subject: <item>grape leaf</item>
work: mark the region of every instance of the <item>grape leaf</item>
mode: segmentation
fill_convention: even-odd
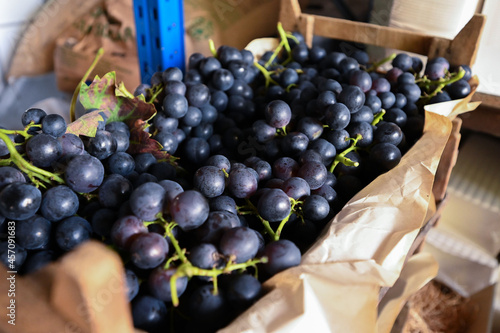
[[[115,72],[109,72],[102,77],[96,76],[90,85],[82,84],[79,95],[80,102],[87,111],[87,113],[68,126],[67,132],[79,135],[91,137],[95,136],[99,122],[104,120],[108,123],[116,121],[124,121],[129,127],[131,133],[129,151],[131,153],[143,153],[148,152],[153,153],[157,159],[167,159],[171,160],[171,156],[165,151],[161,151],[162,147],[160,143],[150,137],[152,136],[146,131],[148,126],[147,121],[151,119],[156,114],[156,110],[153,104],[145,102],[143,98],[139,98],[135,97],[127,90],[123,84],[117,85]]]

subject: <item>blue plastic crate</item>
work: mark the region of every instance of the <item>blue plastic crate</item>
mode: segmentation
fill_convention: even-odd
[[[184,73],[185,69],[184,21],[183,4],[183,0],[134,0],[134,10],[137,40],[137,46],[142,83],[149,83],[153,74],[158,71],[162,71],[169,67],[179,67]]]

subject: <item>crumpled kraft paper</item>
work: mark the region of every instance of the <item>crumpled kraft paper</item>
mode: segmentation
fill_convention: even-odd
[[[474,110],[479,104],[469,103],[475,88],[470,95],[464,99],[445,106],[433,105],[433,111],[426,111],[423,137],[403,156],[399,165],[376,179],[352,198],[330,223],[316,242],[304,255],[300,265],[276,275],[263,285],[271,291],[219,333],[240,332],[304,332],[311,329],[318,332],[377,332],[377,308],[380,288],[393,286],[400,275],[408,253],[420,229],[425,222],[429,209],[434,209],[434,202],[430,206],[429,201],[434,198],[432,191],[435,176],[442,152],[448,140],[452,126],[451,121],[457,114]],[[385,324],[396,318],[395,312]]]
[[[301,265],[276,275],[264,284],[271,291],[221,332],[303,332],[308,328],[323,332],[377,332],[377,306],[380,287],[392,286],[398,278],[409,250],[426,216],[432,192],[434,177],[441,155],[451,130],[451,121],[445,117],[427,111],[423,137],[404,155],[399,165],[376,179],[352,198],[334,218],[315,244],[303,256]]]

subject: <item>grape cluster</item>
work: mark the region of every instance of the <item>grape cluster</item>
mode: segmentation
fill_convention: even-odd
[[[222,45],[209,56],[193,53],[185,73],[174,67],[155,73],[149,84],[140,85],[133,93],[156,106],[157,113],[148,122],[147,133],[161,144],[161,150],[179,158],[176,162],[160,159],[150,152],[130,153],[130,127],[123,121],[101,122],[92,138],[66,133],[67,125],[62,117],[46,113],[40,109],[29,109],[22,116],[23,131],[0,129],[0,221],[4,230],[7,221],[16,221],[16,258],[7,257],[8,241],[0,240],[1,261],[24,274],[33,272],[90,239],[97,239],[114,248],[123,259],[134,325],[153,333],[172,327],[177,331],[214,331],[227,324],[264,294],[261,282],[286,269],[299,265],[302,253],[313,243],[322,229],[352,196],[379,175],[397,166],[402,156],[422,134],[424,119],[423,104],[463,97],[469,93],[470,68],[463,66],[453,70],[443,57],[429,61],[424,69],[420,60],[401,53],[384,60],[392,62],[392,69],[383,73],[377,70],[382,63],[369,64],[367,53],[359,50],[350,56],[340,52],[328,52],[319,46],[307,47],[301,35],[280,30],[282,37],[279,49],[265,53],[258,61],[251,52]]]

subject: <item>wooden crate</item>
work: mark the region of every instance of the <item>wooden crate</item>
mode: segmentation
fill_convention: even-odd
[[[407,30],[348,20],[303,13],[298,0],[281,0],[280,14],[279,18],[285,30],[292,31],[297,30],[304,35],[306,43],[311,47],[314,35],[335,39],[383,47],[420,54],[431,58],[441,56],[447,58],[452,65],[470,65],[474,64],[486,18],[483,14],[475,14],[465,27],[452,40]]]

